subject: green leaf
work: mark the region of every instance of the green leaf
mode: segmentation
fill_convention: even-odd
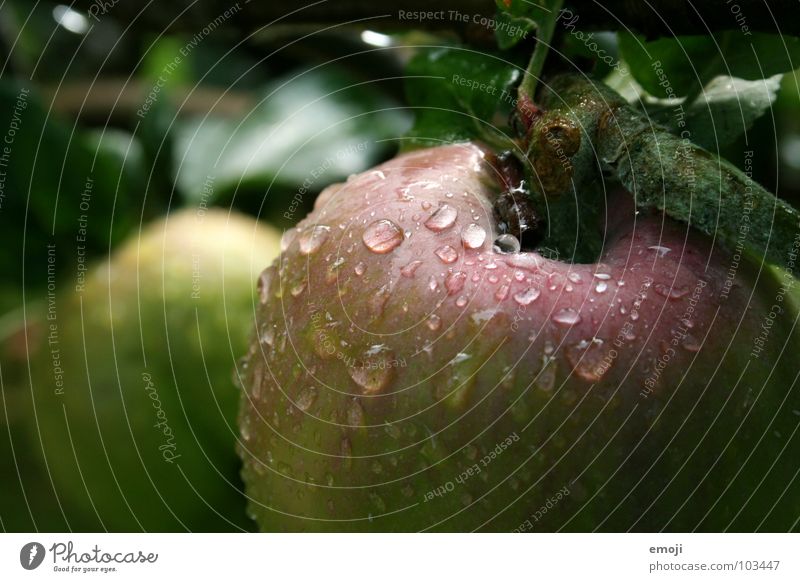
[[[504,50],[511,48],[523,40],[529,38],[531,32],[535,31],[545,19],[556,18],[553,7],[557,4],[552,0],[540,0],[533,2],[526,0],[495,0],[498,9],[496,17],[495,37],[499,47]]]
[[[497,25],[495,29],[495,38],[500,49],[505,50],[509,49],[516,45],[520,42],[527,39],[530,35],[537,27],[537,22],[526,16],[514,16],[506,12],[499,11],[496,17],[497,21]]]
[[[638,83],[651,95],[662,98],[673,98],[699,94],[701,88],[717,76],[725,75],[751,80],[764,78],[793,70],[800,58],[800,38],[760,33],[745,35],[738,31],[729,31],[710,36],[684,36],[645,42],[643,38],[627,32],[620,33],[620,52]]]
[[[48,278],[47,261],[50,256],[48,245],[52,245],[56,270],[71,272],[74,282],[79,263],[87,264],[92,257],[101,255],[129,231],[139,213],[134,211],[143,196],[140,167],[128,168],[120,152],[117,132],[107,132],[103,138],[88,136],[81,131],[50,116],[33,88],[27,82],[4,80],[0,85],[0,127],[9,128],[4,138],[7,149],[5,162],[0,162],[1,181],[0,226],[5,234],[4,244],[0,248],[0,264],[8,282],[20,280],[24,273],[26,283],[41,283]]]
[[[685,108],[685,117],[676,116],[673,105],[659,113],[659,117],[664,119],[668,128],[677,133],[687,130],[694,143],[712,151],[718,151],[720,147],[732,142],[752,126],[755,121],[765,113],[776,99],[782,75],[776,75],[769,78],[755,81],[750,81],[729,77],[716,77],[704,88],[703,93],[691,104]]]
[[[497,113],[504,120],[515,103],[516,94],[511,87],[520,79],[521,71],[518,67],[497,56],[460,47],[442,47],[433,49],[422,49],[410,62],[407,69],[406,94],[409,105],[415,109],[415,122],[408,136],[409,140],[403,147],[435,145],[479,138],[491,141],[498,139],[498,133],[491,124]]]
[[[317,192],[327,185],[367,168],[392,147],[388,140],[397,136],[407,127],[405,115],[369,85],[357,82],[337,72],[317,71],[288,77],[279,81],[261,97],[247,113],[239,118],[207,117],[199,116],[178,120],[174,131],[176,182],[184,198],[192,204],[210,204],[246,185],[259,190],[262,197],[267,189],[296,189],[303,184],[304,191]]]

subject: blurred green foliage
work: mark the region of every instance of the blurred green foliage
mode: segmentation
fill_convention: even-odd
[[[501,20],[531,34],[497,39],[510,51],[491,55],[454,46],[418,50],[406,74],[414,76],[402,93],[402,67],[411,50],[383,50],[363,42],[357,29],[320,32],[273,30],[247,39],[222,26],[200,40],[187,33],[152,34],[115,21],[113,11],[96,21],[53,1],[8,0],[0,5],[0,48],[4,56],[0,79],[0,152],[8,144],[0,205],[0,404],[0,530],[82,529],[82,518],[62,506],[46,471],[24,452],[41,445],[19,428],[22,402],[29,387],[27,360],[31,343],[42,339],[30,302],[42,302],[48,282],[48,245],[54,245],[58,288],[69,288],[81,261],[97,263],[149,221],[177,207],[207,205],[234,207],[284,227],[302,218],[321,189],[392,155],[415,115],[410,144],[470,138],[502,140],[513,102],[495,108],[498,94],[512,94],[537,22],[529,3],[515,2]],[[752,177],[793,204],[800,205],[800,90],[797,75],[788,74],[778,89],[751,86],[734,100],[702,101],[696,110],[696,123],[719,126],[721,154],[743,168],[746,150],[758,151]],[[667,96],[650,59],[660,58],[678,96],[694,95],[720,74],[751,78],[786,71],[800,54],[800,44],[794,39],[779,48],[771,38],[756,38],[763,61],[754,64],[750,46],[739,46],[727,36],[648,42],[627,34],[598,33],[595,38],[606,54],[629,63],[634,79],[657,99]],[[560,59],[602,77],[612,69],[575,36],[560,31]],[[283,213],[302,189],[301,204],[288,219]],[[730,113],[740,111],[744,122],[730,132]],[[454,82],[453,71],[477,85]],[[757,120],[752,112],[768,112]],[[13,128],[12,143],[4,142]],[[492,118],[492,128],[480,123]]]

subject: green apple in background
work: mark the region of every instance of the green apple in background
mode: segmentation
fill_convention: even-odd
[[[466,142],[408,153],[322,192],[312,213],[286,236],[286,253],[260,276],[259,337],[249,350],[240,418],[243,473],[251,509],[262,529],[272,531],[468,531],[785,530],[796,528],[800,504],[798,416],[796,306],[783,298],[792,279],[777,276],[743,256],[735,258],[703,235],[660,214],[637,212],[626,192],[609,199],[603,252],[593,264],[577,264],[524,248],[497,216],[501,188],[491,152]]]
[[[33,403],[27,414],[33,443],[53,479],[56,492],[67,512],[91,520],[88,528],[115,531],[224,531],[250,528],[239,480],[239,462],[235,454],[237,393],[233,371],[251,333],[258,272],[279,253],[279,232],[248,217],[219,209],[177,211],[144,228],[113,253],[110,260],[57,285],[55,294],[45,298],[39,314],[45,323],[37,354],[32,355]]]

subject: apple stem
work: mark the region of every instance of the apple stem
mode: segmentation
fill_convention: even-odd
[[[767,261],[791,270],[800,252],[800,212],[770,193],[727,161],[653,123],[651,119],[632,107],[617,93],[601,82],[576,74],[564,74],[550,80],[540,96],[545,111],[532,127],[528,156],[545,196],[554,201],[574,198],[574,192],[586,196],[598,184],[602,184],[602,170],[609,171],[632,194],[639,209],[657,209],[720,240],[730,248],[745,248]]]

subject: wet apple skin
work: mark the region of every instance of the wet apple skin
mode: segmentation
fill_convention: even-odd
[[[263,530],[275,531],[511,531],[528,521],[533,531],[748,529],[787,529],[796,518],[796,487],[790,479],[798,466],[796,368],[788,354],[797,343],[789,315],[772,325],[768,349],[755,358],[750,352],[778,292],[778,281],[741,260],[733,280],[725,284],[732,257],[711,240],[665,217],[635,213],[628,197],[615,197],[609,204],[605,248],[597,264],[549,260],[536,253],[501,254],[492,248],[498,234],[491,209],[499,180],[486,150],[474,144],[458,144],[409,153],[323,191],[312,213],[284,237],[282,257],[261,275],[256,339],[249,350],[240,419],[242,456],[251,512]],[[757,487],[767,473],[771,486]]]

